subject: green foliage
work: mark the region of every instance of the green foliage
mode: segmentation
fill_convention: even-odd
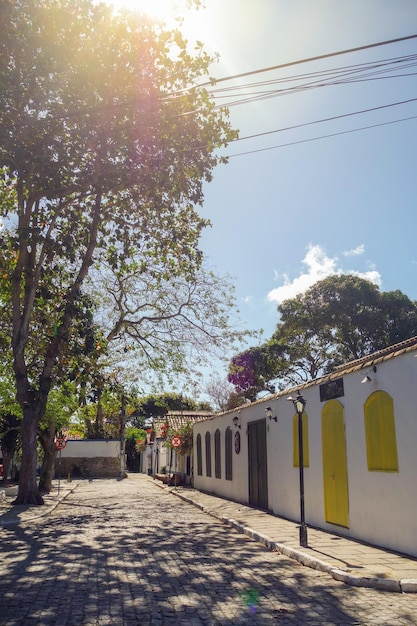
[[[253,400],[259,392],[269,387],[273,381],[281,388],[314,379],[331,371],[337,366],[379,350],[417,335],[417,304],[399,291],[381,292],[372,282],[353,276],[335,275],[318,282],[304,293],[277,306],[281,321],[271,339],[261,346],[251,349],[234,357],[229,368],[229,379],[235,386],[238,392]]]
[[[125,437],[125,450],[127,457],[127,468],[131,471],[139,471],[140,469],[139,465],[140,453],[146,448],[146,430],[144,429],[132,427],[127,427]]]
[[[173,448],[172,443],[172,437],[179,437],[181,441],[181,445],[176,448],[177,452],[182,455],[189,453],[193,446],[193,423],[188,423],[178,429],[169,429],[166,440],[165,445],[168,448]]]
[[[114,14],[109,6],[87,0],[3,0],[2,5],[2,52],[0,59],[0,216],[4,222],[0,245],[6,253],[0,269],[2,322],[0,340],[10,336],[17,395],[23,411],[23,451],[18,503],[39,503],[34,472],[36,452],[32,438],[46,409],[49,392],[54,385],[89,368],[77,362],[99,351],[97,339],[103,327],[94,328],[90,314],[93,304],[87,297],[86,281],[93,268],[101,268],[119,280],[145,272],[149,285],[154,278],[158,287],[178,277],[194,283],[203,259],[198,244],[201,232],[209,223],[196,212],[203,199],[203,183],[211,180],[214,167],[224,160],[218,150],[236,136],[228,121],[227,110],[217,108],[204,87],[197,87],[202,78],[207,82],[211,60],[201,47],[195,57],[190,54],[180,31],[167,32],[132,13]],[[128,291],[114,292],[113,309],[122,311],[113,328],[104,335],[120,339],[130,301]],[[209,341],[221,343],[221,335],[201,323],[201,333]],[[159,315],[166,322],[162,334],[169,338],[169,297]],[[177,329],[172,343],[182,346],[185,334]],[[147,331],[141,348],[146,358],[151,331]],[[215,313],[218,325],[227,319],[221,306]],[[160,348],[152,365],[162,367],[163,352]],[[133,331],[139,320],[135,318],[128,328],[137,340],[141,335]],[[177,368],[181,366],[174,349],[169,355]],[[181,316],[180,302],[176,302],[175,315]],[[156,324],[158,316],[154,308],[152,319]],[[141,320],[149,318],[145,308]]]
[[[162,417],[171,412],[190,411],[203,410],[198,408],[194,400],[175,393],[163,393],[161,394],[152,394],[148,395],[143,398],[138,398],[132,401],[133,412],[130,417],[130,422],[136,425],[149,423],[153,417]]]

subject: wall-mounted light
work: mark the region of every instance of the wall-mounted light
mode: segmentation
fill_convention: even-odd
[[[233,423],[235,427],[236,428],[241,429],[241,424],[239,423],[240,421],[238,416],[234,416],[233,419]]]
[[[368,372],[365,377],[361,380],[361,384],[364,384],[371,383],[373,379],[370,375],[372,373],[376,373],[377,371],[377,367],[375,366],[373,366]]]
[[[274,420],[276,423],[277,421],[277,416],[273,416],[273,412],[271,407],[267,407],[265,410],[266,415],[269,419],[270,420]]]

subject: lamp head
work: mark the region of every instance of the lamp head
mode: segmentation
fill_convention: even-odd
[[[298,393],[295,399],[291,396],[286,400],[291,401],[292,401],[295,409],[298,415],[302,415],[306,404],[306,400],[299,394]]]
[[[277,421],[277,416],[273,416],[273,412],[271,407],[266,407],[265,411],[266,415],[269,419],[270,420],[274,420],[276,423]]]

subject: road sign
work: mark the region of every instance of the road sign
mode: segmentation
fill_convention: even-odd
[[[178,436],[174,436],[171,441],[172,446],[175,448],[176,448],[180,447],[182,442],[180,437]]]
[[[66,440],[63,438],[57,438],[55,441],[55,447],[57,450],[61,450],[65,448],[66,444]]]

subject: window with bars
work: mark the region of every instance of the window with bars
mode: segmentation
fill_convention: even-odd
[[[204,475],[203,474],[202,459],[202,445],[201,436],[202,435],[198,434],[196,440],[197,461],[197,474],[200,476]]]
[[[221,478],[221,434],[219,429],[215,430],[214,441],[215,463],[215,477],[219,479]]]
[[[233,449],[233,437],[231,428],[227,427],[225,434],[225,479],[232,481],[232,471]]]
[[[206,472],[206,477],[211,477],[212,475],[211,460],[211,436],[209,432],[206,432],[205,439]]]

